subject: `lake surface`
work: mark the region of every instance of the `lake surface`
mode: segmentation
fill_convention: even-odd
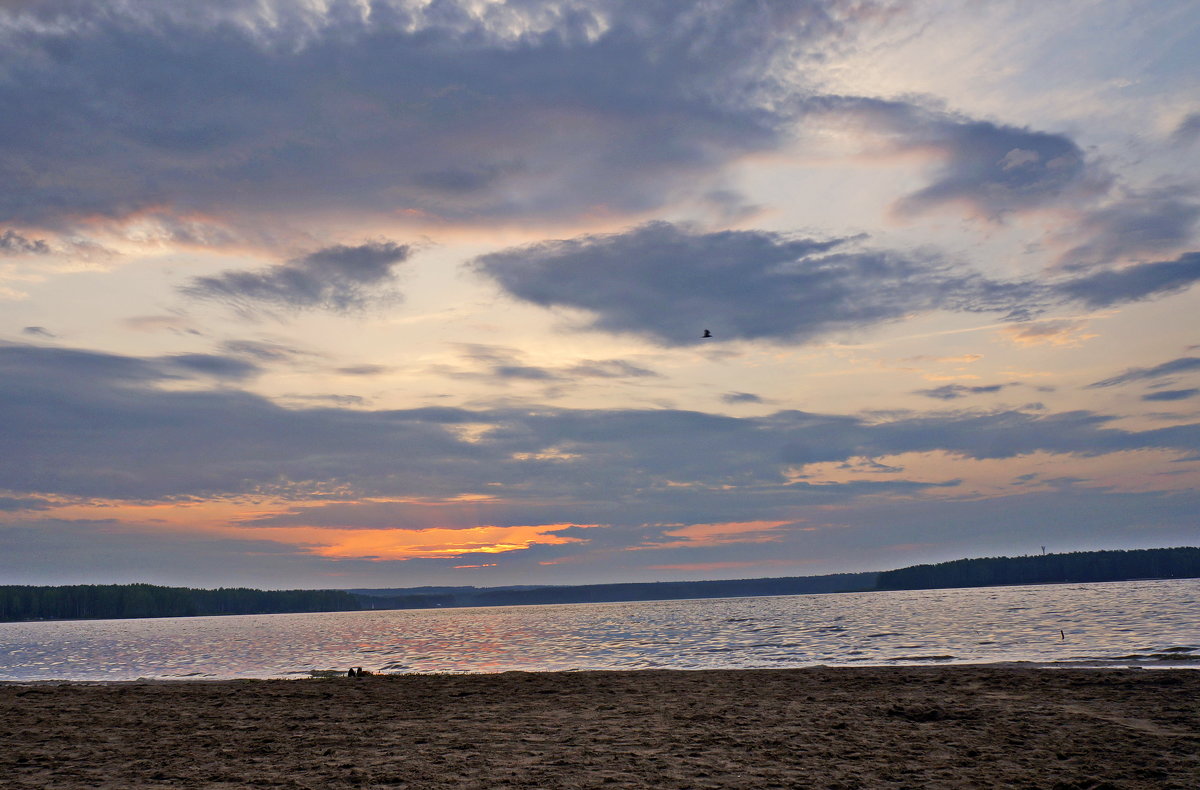
[[[309,676],[311,672],[357,666],[383,673],[477,672],[663,668],[682,669],[1030,662],[1050,665],[1200,667],[1200,579],[645,602],[125,620],[0,623],[0,681],[265,678]]]

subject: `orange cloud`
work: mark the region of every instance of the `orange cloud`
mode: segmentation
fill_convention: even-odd
[[[420,558],[454,558],[469,554],[494,554],[527,549],[534,545],[560,545],[583,542],[584,539],[553,534],[570,527],[592,527],[597,525],[550,524],[546,525],[493,526],[487,525],[463,529],[453,529],[441,527],[417,530],[367,529],[355,530],[306,527],[292,528],[260,528],[239,530],[239,537],[264,539],[297,545],[310,554],[333,559],[406,560]]]
[[[697,524],[687,525],[664,533],[664,535],[682,538],[682,540],[649,544],[629,548],[629,550],[639,550],[684,547],[704,547],[743,543],[754,543],[773,542],[780,538],[779,528],[794,523],[793,521],[751,521]]]
[[[999,333],[1007,340],[1017,346],[1028,347],[1043,345],[1066,346],[1077,346],[1089,339],[1097,337],[1095,333],[1085,333],[1088,322],[1084,320],[1057,319],[1016,325],[1006,327]]]
[[[225,524],[285,513],[293,503],[258,501],[247,497],[204,501],[144,502],[96,499],[83,501],[65,501],[47,510],[36,512],[37,517],[49,516],[70,520],[104,519],[114,521],[131,528],[152,525],[157,531],[212,532],[223,530]]]
[[[304,526],[292,527],[254,527],[247,524],[259,518],[291,512],[297,502],[277,502],[241,498],[214,501],[149,503],[107,500],[52,502],[50,508],[30,512],[28,518],[52,518],[111,521],[111,528],[122,531],[187,534],[253,541],[265,540],[295,546],[303,552],[333,559],[404,560],[418,558],[453,558],[467,554],[494,554],[527,549],[534,545],[558,545],[587,542],[582,538],[554,534],[570,527],[591,528],[599,525],[566,523],[504,526],[484,525],[462,528],[441,525],[418,529],[350,528]],[[468,495],[438,502],[414,500],[387,500],[414,505],[439,506],[451,511],[461,508],[473,510],[480,501],[493,501],[487,497]],[[329,504],[309,500],[304,505]]]
[[[1189,490],[1194,484],[1187,474],[1179,474],[1181,455],[1178,451],[1165,449],[1140,449],[1108,453],[1089,457],[1072,454],[1037,451],[1007,458],[972,459],[944,451],[925,451],[873,457],[855,457],[843,462],[825,462],[806,465],[797,475],[811,485],[844,484],[874,479],[881,475],[897,474],[907,481],[932,484],[927,489],[873,495],[877,497],[899,500],[948,500],[969,501],[1053,491],[1065,485],[1126,493]],[[818,509],[835,510],[843,507],[822,505]]]

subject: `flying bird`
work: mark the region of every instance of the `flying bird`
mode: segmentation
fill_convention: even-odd
[[[703,333],[702,338],[711,338],[712,336],[711,332],[707,329],[705,329]]]

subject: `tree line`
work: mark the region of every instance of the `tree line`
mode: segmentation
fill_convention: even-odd
[[[1137,579],[1200,578],[1200,547],[1179,547],[1158,549],[1093,551],[1011,557],[964,559],[935,564],[917,565],[880,573],[876,581],[876,590],[924,589],[1008,585],[1118,581]]]
[[[79,619],[111,619],[213,615],[285,613],[356,610],[362,608],[356,597],[342,590],[302,590],[268,591],[245,588],[202,589],[169,587],[146,584],[124,585],[0,586],[0,621]]]
[[[198,589],[148,585],[0,586],[0,621],[131,618],[429,608],[438,607],[603,602],[854,592],[1147,579],[1200,578],[1200,547],[1096,551],[1014,557],[992,557],[913,566],[879,573],[855,573],[818,576],[684,582],[659,582],[537,587],[479,588],[470,587],[373,590],[301,590],[271,591],[243,588]]]

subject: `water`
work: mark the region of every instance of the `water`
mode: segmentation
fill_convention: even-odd
[[[198,679],[308,676],[313,672],[357,666],[384,673],[476,672],[664,668],[680,669],[791,667],[815,665],[900,665],[1023,662],[1052,665],[1200,667],[1200,579],[1133,582],[648,602],[331,613],[0,624],[0,681],[66,680]]]

